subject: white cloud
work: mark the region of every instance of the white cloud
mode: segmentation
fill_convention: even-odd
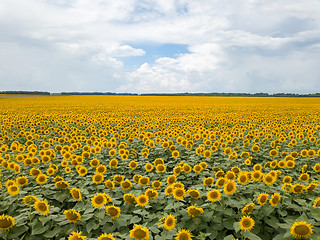
[[[137,92],[216,91],[301,91],[320,91],[315,82],[319,79],[318,58],[320,39],[320,2],[316,0],[303,1],[297,0],[288,1],[284,0],[275,1],[261,0],[146,0],[30,0],[26,1],[14,0],[2,0],[0,6],[0,65],[0,79],[8,79],[5,84],[0,84],[5,88],[27,88],[54,91],[59,90],[52,82],[55,75],[63,79],[60,90],[73,88],[82,89]],[[189,53],[180,54],[175,57],[169,56],[161,57],[153,62],[147,62],[139,67],[129,71],[124,63],[125,57],[138,57],[149,56],[142,47],[146,43],[166,44],[171,43],[188,45]],[[21,74],[16,73],[17,67]],[[277,88],[272,87],[277,83]]]

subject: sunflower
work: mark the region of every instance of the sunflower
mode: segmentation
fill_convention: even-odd
[[[190,165],[185,163],[183,166],[182,170],[186,173],[190,173],[192,169]]]
[[[249,180],[248,175],[247,177],[247,173],[243,172],[240,174],[239,175],[237,181],[238,179],[238,183],[240,183],[242,185],[246,184]]]
[[[120,208],[116,207],[114,204],[111,206],[106,206],[106,213],[114,220],[119,217],[121,211]]]
[[[185,196],[185,192],[184,188],[173,188],[173,189],[172,193],[174,198],[178,200],[183,200]]]
[[[112,236],[114,235],[110,234],[105,233],[101,235],[96,239],[99,240],[117,240]]]
[[[164,164],[160,164],[156,165],[156,170],[158,173],[162,173],[166,171],[166,168]]]
[[[203,180],[203,185],[206,186],[210,186],[214,183],[214,179],[212,177],[208,177]]]
[[[255,222],[251,217],[247,216],[242,216],[239,223],[240,225],[241,230],[248,231],[249,231],[254,227],[255,223]]]
[[[290,233],[292,234],[294,238],[305,238],[310,237],[313,232],[311,224],[307,224],[307,223],[303,221],[301,222],[294,222],[294,223],[290,229]]]
[[[159,164],[164,164],[164,163],[163,159],[159,158],[158,158],[154,160],[154,165],[157,166]]]
[[[133,160],[129,162],[129,168],[132,169],[136,169],[138,166],[138,162],[137,162]]]
[[[272,149],[269,153],[271,157],[276,157],[278,155],[278,151],[276,149]]]
[[[76,223],[77,222],[81,220],[81,216],[80,213],[73,209],[68,209],[70,210],[66,210],[64,211],[65,219],[66,219],[70,222]]]
[[[299,180],[301,181],[308,182],[309,180],[309,174],[307,173],[303,173],[299,176]]]
[[[313,168],[313,169],[316,173],[320,172],[320,163],[316,163]]]
[[[177,179],[175,175],[171,175],[169,176],[168,176],[166,181],[168,185],[170,185],[174,183],[175,181],[176,183],[176,179]]]
[[[93,175],[92,179],[93,183],[98,184],[100,184],[104,179],[104,178],[103,174],[99,173],[97,173]]]
[[[193,171],[196,173],[200,173],[202,170],[202,168],[200,164],[196,164],[195,166],[194,164]]]
[[[176,166],[173,170],[173,174],[179,176],[177,175],[181,175],[180,174],[182,170],[183,169],[179,166]]]
[[[241,209],[242,214],[245,215],[250,215],[255,207],[255,204],[254,203],[250,203],[248,204],[244,207]]]
[[[189,206],[187,210],[188,215],[192,217],[195,217],[203,213],[203,210],[200,206],[199,208],[194,206]]]
[[[11,195],[17,195],[20,191],[19,185],[18,187],[16,184],[12,184],[14,185],[10,185],[7,189],[8,193]]]
[[[81,233],[81,232],[76,231],[78,232],[73,232],[68,236],[68,240],[85,240],[87,239],[86,236],[82,236]]]
[[[224,171],[220,169],[216,171],[218,172],[215,173],[215,178],[218,178],[216,179],[223,177],[225,173],[224,172]]]
[[[191,198],[196,199],[198,200],[201,196],[199,190],[197,189],[190,189],[186,191],[188,192],[187,193]]]
[[[85,176],[88,172],[87,168],[85,167],[83,167],[81,166],[78,171],[78,174],[81,176]]]
[[[145,166],[145,170],[149,172],[153,170],[154,167],[153,166],[151,163],[146,163]]]
[[[132,185],[131,181],[127,179],[127,180],[122,181],[120,184],[121,188],[124,190],[129,190],[132,186]]]
[[[124,201],[129,204],[132,204],[136,202],[136,199],[134,195],[132,194],[124,194],[123,197]]]
[[[313,190],[317,188],[318,184],[315,182],[310,183],[305,189],[307,192],[313,191]]]
[[[234,194],[235,193],[237,189],[237,185],[236,185],[235,181],[229,181],[231,180],[227,181],[224,185],[224,190],[223,190],[225,194],[230,195]]]
[[[178,158],[180,153],[179,152],[178,150],[174,150],[173,152],[172,150],[172,157],[174,158]]]
[[[178,240],[192,240],[192,235],[190,231],[191,230],[186,229],[188,230],[184,229],[181,229],[176,235],[175,239]]]
[[[136,196],[136,201],[138,205],[143,207],[148,204],[149,200],[149,197],[147,195],[143,194],[141,196],[140,194],[137,198]]]
[[[301,184],[294,184],[296,185],[292,185],[291,190],[292,192],[296,194],[300,194],[305,190],[305,186]]]
[[[274,193],[271,197],[269,201],[269,203],[272,204],[270,205],[274,207],[277,206],[277,205],[281,198],[279,193]]]
[[[142,176],[137,174],[136,173],[133,177],[134,182],[137,183],[139,182],[139,180]]]
[[[31,206],[35,204],[36,201],[38,201],[38,198],[34,196],[30,195],[26,196],[23,198],[24,205],[25,203],[27,206]]]
[[[158,192],[155,190],[148,188],[145,192],[144,194],[148,196],[150,199],[154,199],[158,197]]]
[[[170,214],[169,216],[168,214],[168,216],[164,218],[163,222],[164,226],[163,226],[166,230],[170,230],[175,227],[177,220],[175,217],[176,216],[174,216]]]
[[[156,180],[152,182],[152,187],[155,189],[160,189],[161,185],[162,187],[162,182],[158,180]]]
[[[133,238],[135,240],[140,240],[149,239],[149,231],[147,227],[144,227],[140,225],[134,225],[133,229],[131,230],[130,231],[130,238]]]
[[[149,177],[144,176],[140,178],[138,182],[139,185],[143,186],[147,186],[148,185],[150,181]]]
[[[15,223],[15,219],[13,217],[6,215],[2,214],[4,215],[0,216],[0,229],[5,231],[8,230],[13,227]]]
[[[22,177],[18,177],[16,180],[16,183],[21,186],[25,186],[28,182],[28,178],[25,176],[20,176]]]
[[[75,201],[81,201],[82,196],[80,190],[81,189],[73,188],[70,190],[71,197],[72,196]]]
[[[106,204],[107,204],[107,198],[105,197],[105,193],[98,193],[91,198],[91,202],[93,207],[100,208]]]
[[[291,169],[295,167],[295,162],[293,160],[290,160],[286,161],[286,164],[287,168]]]
[[[269,185],[273,184],[276,180],[276,178],[275,178],[269,173],[265,175],[263,179],[263,181],[266,185],[270,186]]]
[[[269,197],[270,196],[266,193],[260,193],[260,194],[257,199],[258,200],[258,204],[260,205],[264,205],[267,201]]]
[[[320,207],[320,197],[318,197],[318,198],[314,200],[313,207]]]
[[[90,166],[95,167],[97,167],[100,163],[101,162],[97,159],[95,158],[90,161]]]
[[[59,181],[55,183],[55,186],[60,189],[68,189],[70,184],[69,183],[69,182],[62,180],[63,181]]]
[[[113,178],[114,181],[120,184],[124,179],[124,177],[123,176],[118,174],[119,175],[115,175]]]
[[[207,192],[207,199],[212,202],[219,201],[221,197],[221,194],[219,190],[215,189],[212,189],[214,190],[209,190],[211,191]]]
[[[172,194],[173,193],[173,189],[175,189],[171,186],[168,186],[165,190],[165,195],[167,196]]]
[[[283,183],[287,183],[288,184],[292,182],[292,177],[288,175],[284,177],[282,181]]]
[[[114,189],[115,187],[114,182],[109,179],[107,179],[104,183],[107,188],[110,189]]]
[[[39,200],[35,202],[34,207],[38,212],[44,214],[42,215],[47,215],[49,212],[49,206],[51,206],[47,203],[48,202],[44,200],[44,201]]]

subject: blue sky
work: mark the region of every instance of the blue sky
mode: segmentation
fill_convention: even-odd
[[[279,0],[275,1],[265,0],[110,0],[1,0],[0,9],[0,90],[32,90],[56,92],[71,91],[132,92],[136,93],[153,92],[267,92],[313,93],[320,92],[320,0]]]

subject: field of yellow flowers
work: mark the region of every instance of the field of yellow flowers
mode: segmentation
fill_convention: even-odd
[[[51,239],[86,240],[173,239],[179,240],[232,239],[297,239],[301,238],[318,239],[320,235],[320,98],[187,97],[109,96],[57,96],[18,98],[7,98],[3,95],[0,99],[0,239],[17,239],[34,240]]]

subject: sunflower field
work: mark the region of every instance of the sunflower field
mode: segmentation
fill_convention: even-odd
[[[104,96],[55,96],[7,98],[3,95],[0,99],[0,239],[41,240],[45,239],[92,240],[115,240],[174,239],[178,240],[235,239],[263,240],[274,239],[320,239],[320,98],[193,97]]]

